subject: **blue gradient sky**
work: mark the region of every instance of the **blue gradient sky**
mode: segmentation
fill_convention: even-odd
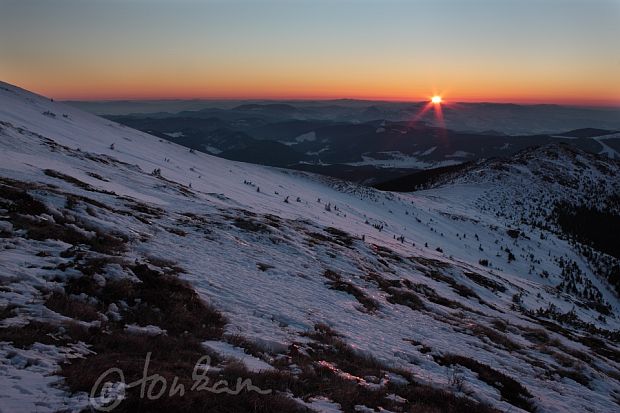
[[[185,98],[192,97],[337,98],[341,97],[418,100],[438,92],[453,100],[470,100],[604,104],[620,104],[620,0],[436,0],[430,1],[366,0],[210,1],[170,0],[88,1],[68,0],[14,1],[0,0],[0,79],[58,98]]]

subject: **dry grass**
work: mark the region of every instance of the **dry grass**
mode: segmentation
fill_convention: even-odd
[[[352,245],[354,241],[354,237],[353,237],[348,233],[339,229],[331,227],[328,227],[323,230],[331,235],[343,245],[346,246],[350,246]]]
[[[60,314],[74,319],[88,322],[100,319],[100,315],[96,308],[92,305],[59,292],[54,292],[45,300],[45,306],[54,311]]]
[[[363,290],[349,282],[343,280],[341,276],[332,270],[326,270],[323,276],[329,279],[328,284],[331,289],[344,292],[354,297],[364,308],[368,312],[373,312],[379,309],[379,305],[377,301],[367,295]]]
[[[175,377],[179,377],[177,382],[185,387],[184,396],[170,395],[168,391],[160,398],[156,400],[140,397],[139,386],[128,390],[126,399],[113,411],[118,412],[169,412],[173,411],[222,412],[304,412],[308,410],[284,396],[274,393],[266,395],[244,391],[235,396],[196,390],[192,391],[191,387],[194,382],[191,375],[195,364],[204,352],[197,337],[189,336],[178,337],[165,335],[153,337],[126,334],[120,330],[109,333],[88,334],[83,338],[89,342],[97,354],[86,359],[77,359],[63,365],[61,372],[66,378],[70,391],[90,391],[101,373],[112,367],[120,368],[124,373],[126,382],[132,382],[142,378],[146,352],[152,352],[149,368],[149,374],[157,374],[166,379],[169,387]],[[281,389],[287,382],[271,372],[267,375],[252,373],[238,365],[226,369],[219,374],[214,371],[210,372],[211,385],[217,380],[227,380],[233,388],[238,378],[250,378],[253,384],[265,389],[273,389],[277,384]]]
[[[72,245],[84,245],[97,252],[111,254],[117,254],[124,251],[128,240],[122,235],[106,233],[96,228],[91,228],[85,223],[78,220],[74,222],[68,222],[61,216],[56,215],[49,211],[45,205],[30,195],[26,190],[38,188],[35,184],[21,183],[4,179],[2,180],[9,184],[0,184],[0,207],[7,209],[10,221],[16,229],[26,230],[26,237],[31,239],[40,240],[53,239],[62,241]],[[54,221],[48,219],[40,219],[40,215],[44,214],[55,215]],[[93,236],[86,235],[83,231],[92,232]],[[77,199],[68,195],[68,199]]]
[[[29,323],[23,326],[13,326],[0,328],[0,341],[4,341],[12,343],[13,346],[19,348],[29,348],[33,343],[54,344],[58,345],[64,343],[56,336],[60,333],[58,327],[46,323],[35,321],[30,321]]]
[[[16,305],[5,305],[7,306],[0,307],[0,320],[2,320],[13,317],[15,313],[15,309],[18,308]]]
[[[178,383],[185,385],[186,392],[183,397],[167,394],[156,401],[140,397],[138,388],[128,389],[127,398],[114,411],[123,412],[146,411],[150,412],[191,411],[226,412],[250,411],[263,412],[302,412],[307,410],[280,394],[261,395],[245,391],[236,396],[191,390],[193,366],[205,353],[201,343],[208,339],[221,339],[225,319],[220,313],[201,300],[188,284],[171,275],[163,274],[143,264],[126,266],[126,270],[131,270],[142,282],[134,282],[130,279],[108,280],[103,287],[95,283],[90,274],[69,282],[66,289],[74,293],[84,293],[99,300],[102,309],[123,299],[129,306],[121,309],[122,320],[118,322],[109,321],[100,329],[75,328],[71,332],[72,339],[87,342],[96,354],[83,359],[72,360],[62,365],[61,373],[71,391],[89,391],[101,374],[108,369],[114,367],[122,369],[127,383],[142,378],[146,353],[153,352],[149,371],[161,375],[170,385],[174,377],[178,377]],[[233,388],[237,377],[252,379],[254,384],[267,383],[269,379],[253,373],[239,367],[236,371],[211,372],[212,383],[237,373],[239,375],[229,381]],[[123,325],[132,323],[143,325],[155,325],[168,333],[155,336],[140,335],[126,331]],[[89,263],[91,270],[106,264],[104,260]]]
[[[506,287],[502,284],[477,273],[464,271],[463,274],[468,278],[477,284],[494,292],[498,291],[502,292],[506,292]]]
[[[390,288],[401,288],[402,284],[400,280],[392,279],[388,279],[376,273],[370,273],[365,276],[366,281],[374,282],[381,290],[386,291]]]
[[[268,226],[262,223],[249,219],[238,217],[234,219],[233,224],[236,227],[245,231],[251,232],[270,233],[271,231]]]
[[[602,339],[592,336],[583,336],[578,338],[578,341],[587,346],[593,351],[600,356],[605,357],[618,363],[620,363],[620,352],[614,348],[608,346]]]
[[[386,296],[387,301],[393,304],[398,304],[406,306],[416,311],[426,310],[426,306],[423,301],[418,295],[411,291],[395,288],[389,288],[387,293],[391,294],[387,297]]]
[[[45,169],[44,171],[45,175],[59,179],[65,181],[85,190],[90,190],[92,189],[90,185],[78,179],[73,177],[51,169]]]
[[[156,257],[149,255],[146,260],[150,264],[161,269],[165,274],[170,275],[177,275],[181,273],[186,273],[187,271],[181,267],[175,262],[171,260],[165,259],[160,257]]]
[[[10,184],[0,184],[0,206],[6,209],[9,214],[17,214],[38,215],[47,212],[47,209],[43,203],[35,199],[27,193],[25,188],[22,185],[18,186],[12,181],[4,179],[2,180]]]
[[[589,387],[591,381],[590,377],[578,369],[567,369],[561,368],[563,369],[555,369],[550,372],[550,374],[556,374],[563,378],[568,378],[586,387]]]
[[[444,355],[446,356],[437,357],[436,361],[443,365],[459,365],[465,367],[478,374],[479,379],[499,390],[503,400],[515,406],[530,412],[535,412],[536,408],[531,400],[533,396],[525,387],[512,378],[486,365],[470,358],[458,355]]]
[[[131,209],[135,211],[149,216],[153,218],[160,218],[163,216],[164,210],[160,208],[156,207],[150,206],[146,204],[133,200],[126,205]]]
[[[315,341],[302,351],[296,345],[292,346],[289,354],[293,363],[301,368],[302,372],[297,379],[290,382],[288,387],[294,395],[304,398],[319,395],[327,397],[340,405],[344,412],[355,412],[355,405],[363,405],[375,410],[386,409],[390,411],[447,412],[477,412],[488,413],[497,411],[490,407],[467,398],[457,396],[447,391],[416,383],[409,372],[387,366],[372,357],[361,354],[347,345],[340,335],[325,324],[317,324],[313,331],[304,334]],[[359,384],[364,379],[373,377],[377,380],[387,374],[397,374],[410,381],[406,386],[390,382],[384,386],[371,387]],[[387,394],[395,394],[407,400],[402,404],[386,399]],[[347,376],[338,372],[343,372],[353,376]]]
[[[547,344],[551,341],[549,335],[544,329],[525,328],[525,330],[522,334],[524,338],[525,338],[531,342],[537,344]]]
[[[469,328],[473,334],[479,337],[485,337],[495,344],[502,346],[508,350],[513,351],[521,349],[521,346],[513,341],[504,334],[486,326],[479,324],[475,324],[467,328]]]
[[[74,177],[65,174],[55,170],[49,169],[44,170],[45,175],[62,180],[82,189],[93,192],[97,192],[106,194],[110,194],[114,195],[114,192],[98,189]]]
[[[493,319],[491,322],[492,326],[497,330],[504,333],[506,332],[508,328],[508,324],[504,321],[499,319]]]
[[[423,284],[417,284],[409,283],[408,285],[410,289],[425,296],[428,300],[436,304],[449,308],[456,309],[460,309],[472,312],[476,312],[474,310],[464,305],[459,302],[449,299],[440,295],[431,287],[427,285]]]
[[[185,282],[172,275],[161,273],[151,269],[145,263],[128,267],[140,279],[140,283],[133,282],[129,279],[108,280],[104,286],[99,286],[92,277],[87,275],[71,280],[67,284],[66,291],[71,294],[77,294],[84,293],[97,299],[100,304],[100,310],[104,310],[111,304],[122,300],[129,305],[121,311],[124,322],[142,325],[156,325],[172,334],[180,334],[190,330],[195,335],[207,338],[220,336],[225,320],[219,312],[200,299],[193,289]]]
[[[372,248],[378,256],[382,257],[383,258],[398,262],[402,262],[403,258],[398,254],[389,248],[384,246],[373,244],[372,243]]]

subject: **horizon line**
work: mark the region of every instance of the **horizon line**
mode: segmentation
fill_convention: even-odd
[[[370,102],[394,103],[424,104],[430,101],[430,98],[424,99],[416,99],[359,97],[246,97],[114,97],[98,98],[62,97],[53,99],[63,102],[87,102],[91,103],[120,102],[150,102],[199,101],[214,102],[218,101],[239,102],[248,101],[281,102],[285,101],[296,102],[326,102],[347,101]],[[442,104],[446,106],[453,104],[497,104],[529,106],[558,106],[588,108],[615,108],[620,109],[620,102],[616,103],[587,102],[565,101],[529,100],[525,99],[505,100],[489,100],[483,99],[479,100],[459,98],[461,99],[445,99]]]
[[[251,101],[280,102],[284,101],[297,102],[327,102],[348,101],[416,104],[429,102],[434,94],[430,93],[423,98],[409,98],[389,96],[365,96],[351,97],[341,96],[337,97],[333,96],[190,96],[186,97],[180,96],[131,96],[97,97],[75,96],[56,96],[52,93],[32,89],[27,86],[0,80],[0,82],[14,86],[48,98],[64,102],[90,102],[94,103],[115,102],[194,101]],[[452,104],[509,104],[525,106],[558,106],[582,108],[599,108],[620,109],[620,101],[613,101],[589,99],[567,98],[563,99],[509,98],[497,98],[499,99],[456,97],[444,96],[443,105],[448,106]]]

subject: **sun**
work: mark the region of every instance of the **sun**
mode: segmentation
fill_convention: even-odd
[[[438,95],[434,95],[436,96],[432,96],[431,101],[434,104],[438,104],[442,103],[442,97]]]

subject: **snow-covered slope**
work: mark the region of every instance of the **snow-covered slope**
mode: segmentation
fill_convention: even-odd
[[[620,397],[618,335],[620,302],[608,283],[555,227],[542,225],[556,200],[584,201],[594,194],[620,194],[618,163],[555,146],[524,152],[509,163],[483,163],[433,189],[412,194],[388,193],[307,174],[234,162],[189,150],[3,83],[0,87],[0,215],[0,309],[0,369],[0,411],[35,411],[85,408],[90,401],[62,363],[68,360],[94,360],[98,344],[54,328],[73,319],[82,327],[121,334],[174,335],[175,326],[163,323],[148,326],[137,314],[140,302],[100,293],[118,278],[145,288],[144,270],[179,274],[202,299],[225,316],[224,334],[204,333],[205,350],[267,371],[266,365],[291,375],[291,387],[280,389],[282,396],[314,410],[326,405],[347,411],[369,407],[399,411],[428,403],[416,398],[411,386],[448,389],[459,397],[504,411],[615,411]],[[386,377],[363,376],[348,368],[342,352],[328,358],[337,334],[359,360],[376,359]],[[356,388],[355,402],[328,386],[306,389],[299,383],[318,370]],[[580,277],[577,290],[556,287],[567,278],[565,267],[569,264]],[[16,326],[25,326],[32,337],[16,336]],[[99,287],[86,288],[74,280],[90,280]],[[384,390],[382,401],[367,396]]]

